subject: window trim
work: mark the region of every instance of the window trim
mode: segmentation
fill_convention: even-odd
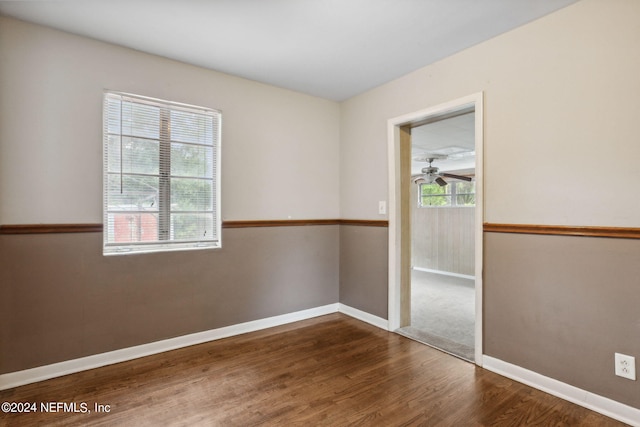
[[[220,160],[221,144],[222,112],[215,109],[170,101],[117,91],[105,90],[103,96],[103,224],[103,255],[141,254],[146,253],[209,249],[222,248],[221,187],[221,164]],[[150,213],[157,215],[158,240],[133,242],[109,242],[109,212],[108,205],[109,183],[109,136],[115,134],[109,133],[108,124],[109,117],[107,107],[110,99],[116,99],[155,106],[160,109],[158,145],[158,173],[152,175],[158,177],[158,191],[165,195],[159,195],[159,199],[163,199],[162,203],[158,202],[159,210]],[[212,197],[213,209],[209,212],[213,220],[213,238],[170,240],[171,228],[171,178],[181,178],[204,179],[212,183]],[[206,178],[196,177],[182,177],[178,175],[171,176],[171,148],[173,143],[212,147],[212,174]],[[170,133],[170,116],[172,111],[180,111],[211,116],[213,123],[212,144],[200,144],[176,140],[172,141]],[[120,126],[120,138],[124,135]],[[177,211],[181,213],[190,213],[187,211]],[[205,211],[193,211],[197,213]]]

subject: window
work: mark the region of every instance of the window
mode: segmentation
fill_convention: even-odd
[[[221,113],[214,110],[121,93],[107,92],[104,97],[103,164],[104,240],[103,251],[104,255],[220,247],[220,179],[219,160]]]
[[[451,182],[445,186],[441,186],[437,184],[419,184],[419,207],[449,207],[453,206],[462,207],[471,207],[475,206],[475,182]]]

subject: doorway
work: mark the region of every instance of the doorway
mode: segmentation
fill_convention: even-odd
[[[411,263],[410,324],[399,328],[399,333],[469,361],[474,361],[475,285],[474,275],[475,161],[475,114],[472,107],[441,118],[411,127],[411,168],[410,195]]]
[[[419,340],[477,364],[482,365],[482,226],[483,222],[482,165],[482,92],[464,98],[389,120],[389,329]]]

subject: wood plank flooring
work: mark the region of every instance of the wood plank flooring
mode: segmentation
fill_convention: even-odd
[[[619,426],[623,424],[581,407],[518,383],[396,334],[387,332],[341,314],[334,314],[313,319],[190,347],[19,387],[0,392],[0,402],[36,402],[39,412],[26,414],[0,414],[0,426],[120,426],[199,426],[255,426],[259,425],[356,426]],[[42,413],[40,406],[42,402],[76,403],[78,411],[82,411],[82,403],[87,404],[87,413],[62,412]],[[109,412],[97,413],[94,404],[109,405]]]

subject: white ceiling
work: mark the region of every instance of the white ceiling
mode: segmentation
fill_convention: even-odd
[[[471,112],[465,114],[441,120],[420,126],[411,129],[412,152],[412,161],[411,174],[417,174],[429,164],[421,159],[432,157],[446,157],[434,160],[432,165],[445,172],[463,171],[472,172],[475,168],[475,140],[474,136],[475,126],[475,113]]]
[[[0,13],[82,35],[277,86],[333,100],[340,101],[370,89],[571,4],[578,0],[84,0],[0,1]]]

